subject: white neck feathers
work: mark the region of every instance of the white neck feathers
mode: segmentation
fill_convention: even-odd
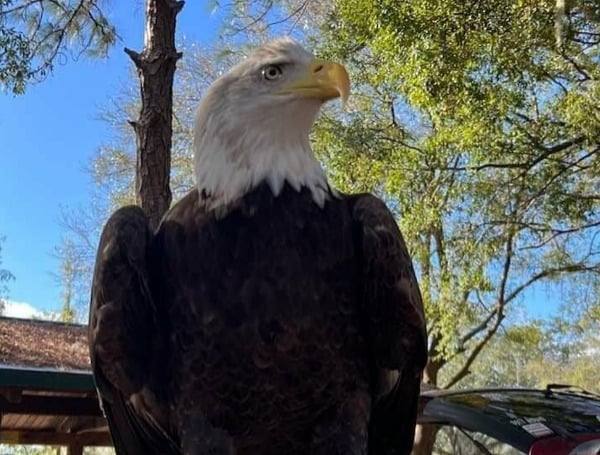
[[[315,202],[322,208],[331,192],[323,169],[311,150],[308,133],[314,117],[298,114],[297,106],[282,110],[281,117],[274,121],[266,115],[249,119],[244,117],[244,125],[234,124],[230,119],[242,117],[240,115],[230,116],[228,121],[204,115],[197,118],[194,146],[195,155],[194,159],[197,187],[201,197],[206,199],[209,209],[230,204],[263,182],[269,185],[274,195],[278,195],[286,182],[299,191],[303,186],[310,189]],[[268,130],[264,130],[264,125],[268,125]]]

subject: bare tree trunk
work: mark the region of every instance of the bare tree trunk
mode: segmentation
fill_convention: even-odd
[[[82,455],[83,453],[83,448],[84,448],[82,444],[77,442],[75,442],[67,446],[67,455]]]
[[[438,429],[435,425],[417,425],[415,429],[415,436],[414,443],[411,455],[431,455],[436,437]]]
[[[135,131],[137,143],[136,194],[137,202],[147,214],[153,229],[157,227],[163,215],[170,207],[172,196],[169,183],[171,163],[172,125],[173,83],[177,60],[182,57],[175,47],[176,16],[184,5],[184,1],[164,0],[146,0],[146,25],[143,53],[138,53],[126,47],[125,51],[137,66],[140,82],[141,98],[142,104],[138,120],[130,122]]]
[[[415,429],[415,434],[413,447],[411,455],[431,455],[437,432],[437,428],[432,425],[417,425]],[[437,386],[438,378],[438,374],[443,364],[435,360],[430,360],[427,364],[423,373],[423,383],[432,386]]]

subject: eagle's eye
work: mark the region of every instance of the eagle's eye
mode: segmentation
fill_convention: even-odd
[[[278,79],[282,74],[282,68],[278,65],[267,65],[269,66],[265,66],[262,70],[262,74],[265,79],[269,81],[272,81]]]

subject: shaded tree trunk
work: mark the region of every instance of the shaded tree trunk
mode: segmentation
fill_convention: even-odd
[[[431,455],[437,432],[437,427],[430,425],[423,426],[421,425],[417,425],[415,431],[414,443],[411,455]],[[437,386],[439,369],[440,370],[443,365],[440,361],[430,360],[427,364],[423,373],[423,384],[435,387]],[[422,390],[424,390],[424,386],[422,386]]]
[[[415,434],[414,445],[412,450],[411,455],[431,455],[434,443],[437,435],[438,427],[431,425],[417,425],[415,429]]]
[[[173,82],[177,61],[182,54],[176,51],[175,42],[176,18],[183,5],[184,1],[164,0],[146,0],[146,24],[143,53],[138,53],[126,47],[125,51],[135,63],[140,80],[141,99],[142,103],[138,120],[130,122],[136,134],[137,150],[136,181],[136,200],[148,216],[153,229],[157,227],[162,217],[170,207],[172,196],[169,183],[170,179],[172,134]]]

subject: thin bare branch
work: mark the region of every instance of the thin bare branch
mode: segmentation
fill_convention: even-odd
[[[468,332],[461,337],[460,341],[463,346],[477,335],[482,332],[487,328],[489,324],[497,313],[497,307],[494,311],[490,312],[486,318],[479,324],[473,328]],[[465,348],[460,351],[464,352]]]
[[[583,272],[591,272],[600,274],[600,269],[598,265],[588,265],[581,263],[571,264],[559,267],[549,268],[537,273],[515,288],[508,294],[505,300],[508,303],[516,298],[523,291],[536,282],[556,275],[568,273]]]
[[[600,227],[600,220],[598,221],[589,223],[581,225],[566,229],[551,228],[552,234],[544,239],[540,242],[536,244],[532,245],[528,245],[520,248],[520,250],[525,250],[538,249],[546,245],[562,235],[570,234],[583,231],[584,230],[596,227]]]
[[[469,375],[471,366],[487,343],[493,338],[505,317],[500,307],[499,307],[496,313],[495,312],[496,318],[494,325],[488,330],[486,334],[476,345],[472,350],[462,366],[459,370],[449,381],[443,388],[447,389],[452,387],[465,377]]]
[[[552,155],[563,151],[573,146],[582,144],[587,139],[583,136],[578,136],[578,137],[564,141],[558,144],[552,146],[534,145],[537,149],[543,151],[536,158],[528,162],[493,163],[486,163],[474,166],[453,166],[441,168],[442,170],[457,171],[479,171],[487,169],[523,169],[527,171],[533,168],[538,164]]]

